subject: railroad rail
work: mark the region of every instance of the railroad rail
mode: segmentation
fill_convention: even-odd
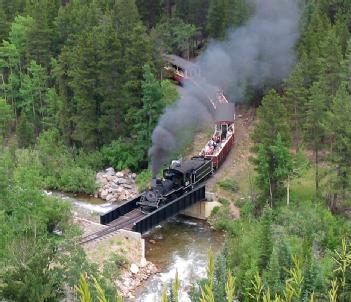
[[[85,244],[89,242],[101,239],[116,232],[121,229],[129,230],[141,233],[144,233],[169,218],[174,216],[199,201],[205,199],[205,184],[198,186],[198,187],[165,205],[150,213],[146,214],[142,212],[139,207],[133,209],[129,212],[125,214],[120,214],[118,217],[118,213],[125,212],[120,210],[120,208],[124,209],[135,202],[135,200],[130,201],[101,216],[106,223],[107,227],[104,229],[80,238],[79,244]],[[110,221],[106,220],[110,217]]]
[[[121,229],[132,230],[135,221],[139,221],[145,214],[140,211],[140,209],[135,209],[130,212],[122,216],[118,219],[114,220],[104,229],[99,231],[80,238],[79,243],[79,244],[83,244],[100,239],[101,239],[106,236],[116,232]]]

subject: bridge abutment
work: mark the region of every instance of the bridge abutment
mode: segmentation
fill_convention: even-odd
[[[206,198],[202,201],[200,201],[191,206],[184,210],[181,214],[190,217],[202,220],[207,220],[210,216],[214,208],[222,205],[217,201],[215,201],[215,194],[211,192],[206,192]]]

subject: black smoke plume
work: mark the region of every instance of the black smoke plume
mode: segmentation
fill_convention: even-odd
[[[299,37],[299,27],[300,11],[295,0],[255,0],[255,13],[244,25],[234,30],[230,30],[225,41],[211,41],[206,50],[197,60],[195,64],[200,68],[202,77],[186,84],[181,92],[181,98],[172,106],[165,110],[152,134],[152,146],[148,152],[151,159],[153,176],[157,174],[161,167],[170,160],[170,156],[183,145],[187,129],[203,125],[211,121],[212,110],[207,96],[214,96],[218,87],[224,90],[225,94],[229,96],[231,101],[240,102],[245,95],[247,86],[257,89],[262,89],[278,84],[291,70],[295,61],[294,47]]]

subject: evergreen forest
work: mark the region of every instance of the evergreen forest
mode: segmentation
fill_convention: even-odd
[[[177,55],[193,61],[214,41],[225,41],[228,32],[239,28],[255,13],[255,3],[261,0],[0,0],[0,301],[33,302],[73,301],[91,302],[122,301],[115,283],[124,260],[117,256],[102,268],[88,261],[83,249],[75,242],[81,232],[73,220],[70,205],[42,192],[48,190],[93,195],[97,190],[96,173],[108,167],[135,172],[142,187],[147,185],[151,177],[148,151],[152,143],[152,133],[163,113],[179,99],[179,88],[163,72],[165,53]],[[210,251],[207,277],[197,282],[189,293],[192,302],[318,302],[351,302],[351,0],[293,0],[301,10],[299,25],[300,35],[294,50],[297,60],[288,76],[268,89],[247,88],[245,99],[238,106],[243,110],[254,109],[256,114],[251,137],[252,143],[250,163],[254,171],[245,184],[253,192],[246,198],[218,198],[223,207],[213,209],[211,220],[212,226],[227,233],[224,249],[217,254]],[[172,285],[165,284],[162,301],[178,302],[179,281],[177,275]],[[232,178],[217,183],[224,191],[237,192],[239,185]],[[232,219],[230,209],[233,204],[240,209],[240,219]],[[175,150],[176,155],[185,150]]]

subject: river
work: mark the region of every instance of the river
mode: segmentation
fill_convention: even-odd
[[[188,302],[190,299],[187,293],[193,283],[205,277],[207,268],[208,258],[208,252],[210,248],[216,253],[221,250],[224,244],[225,234],[222,232],[214,231],[206,222],[182,216],[178,216],[171,219],[144,235],[146,246],[145,252],[146,259],[154,263],[158,268],[160,272],[150,278],[135,294],[137,302],[157,302],[161,301],[163,287],[170,284],[174,279],[177,271],[180,282],[180,289],[179,302]],[[111,205],[100,199],[96,199],[83,195],[76,195],[57,192],[44,192],[48,195],[52,195],[72,203],[74,210],[79,212],[79,216],[85,215],[89,219],[98,221],[98,215],[104,213],[111,209]]]
[[[146,258],[155,264],[160,269],[160,273],[156,274],[147,281],[143,288],[140,288],[136,294],[136,301],[141,302],[160,302],[164,285],[170,284],[175,277],[177,270],[179,275],[180,285],[180,291],[179,302],[188,302],[190,299],[187,293],[191,287],[192,283],[202,278],[206,277],[206,273],[208,260],[208,251],[210,248],[215,252],[220,251],[224,243],[224,233],[213,231],[206,222],[201,221],[179,216],[170,220],[161,227],[155,229],[144,236],[146,240]]]

